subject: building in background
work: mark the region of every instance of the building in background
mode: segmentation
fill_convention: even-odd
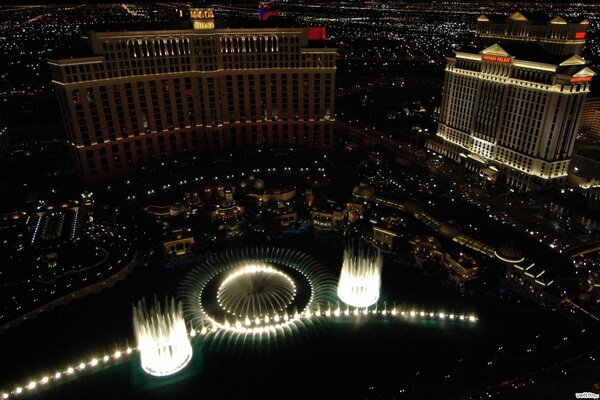
[[[587,20],[571,23],[559,17],[546,21],[530,21],[518,11],[503,21],[491,21],[487,16],[479,16],[477,24],[477,41],[480,47],[457,51],[454,57],[448,58],[443,89],[443,96],[436,140],[430,140],[427,147],[462,163],[493,181],[499,174],[510,185],[523,190],[566,182],[569,166],[583,106],[594,73],[587,65],[581,54],[589,24]]]
[[[571,186],[579,189],[580,193],[589,198],[596,199],[600,199],[600,146],[594,145],[578,144],[573,154],[569,172],[569,182]]]
[[[562,56],[576,54],[582,54],[590,21],[585,19],[574,22],[569,22],[560,16],[550,19],[528,19],[521,13],[517,11],[508,17],[495,20],[482,15],[477,18],[476,34],[478,43],[485,47],[492,45],[501,41],[505,43],[528,43],[535,44],[545,52]]]
[[[105,179],[127,172],[132,166],[188,153],[212,152],[227,149],[261,147],[305,147],[325,150],[333,146],[335,67],[336,49],[323,47],[323,41],[314,41],[314,28],[275,28],[262,26],[250,29],[215,29],[212,9],[192,8],[190,12],[192,27],[165,30],[89,31],[87,38],[91,53],[84,57],[49,60],[53,81],[61,108],[76,171],[87,180]]]
[[[579,127],[579,134],[593,141],[600,141],[600,97],[595,97],[593,98],[587,98],[585,104],[584,104]]]

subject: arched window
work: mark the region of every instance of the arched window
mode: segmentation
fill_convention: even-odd
[[[222,52],[228,53],[230,51],[229,46],[230,46],[229,41],[231,40],[227,37],[223,37],[222,39],[221,37],[221,46]]]
[[[134,44],[130,41],[128,41],[127,44],[128,49],[130,58],[135,57],[135,51]]]

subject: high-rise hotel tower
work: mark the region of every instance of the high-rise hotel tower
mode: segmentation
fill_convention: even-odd
[[[502,21],[493,21],[482,14],[477,21],[477,35],[478,48],[458,51],[447,61],[440,117],[438,123],[437,140],[428,141],[428,148],[447,156],[492,179],[502,175],[507,183],[523,190],[565,182],[582,109],[594,72],[588,68],[581,55],[590,21],[568,22],[560,16],[547,21],[533,21],[516,12]]]
[[[92,180],[118,175],[138,164],[188,153],[195,154],[234,148],[293,146],[327,149],[333,145],[335,66],[336,49],[325,48],[310,40],[323,37],[323,28],[271,28],[262,26],[251,29],[215,29],[212,9],[192,8],[189,28],[164,30],[96,31],[87,32],[91,54],[85,57],[49,60],[53,80],[72,152],[75,168],[82,177]]]

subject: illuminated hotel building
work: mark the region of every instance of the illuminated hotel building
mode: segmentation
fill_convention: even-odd
[[[448,58],[446,69],[440,117],[438,123],[437,140],[428,141],[428,147],[457,161],[493,180],[498,175],[503,175],[508,184],[521,189],[565,183],[582,109],[594,72],[588,68],[580,54],[584,44],[589,22],[569,23],[559,17],[543,22],[527,20],[522,14],[516,12],[501,23],[493,22],[486,16],[478,17],[477,40],[481,46],[476,50],[456,51],[454,57]]]
[[[579,127],[579,133],[588,137],[596,140],[600,139],[600,97],[596,97],[592,98],[587,98],[585,104],[584,104]]]
[[[212,9],[190,9],[192,26],[184,29],[89,32],[87,38],[92,54],[88,57],[49,60],[54,86],[56,90],[76,169],[81,177],[92,180],[111,177],[125,172],[135,165],[188,153],[194,154],[239,148],[264,147],[303,147],[327,149],[333,146],[335,67],[336,49],[324,47],[311,39],[324,39],[324,28],[274,28],[262,26],[250,29],[215,29]]]

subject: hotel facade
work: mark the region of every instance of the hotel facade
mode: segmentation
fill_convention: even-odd
[[[570,23],[559,17],[545,22],[530,21],[517,12],[501,22],[492,22],[485,15],[478,18],[477,30],[478,48],[455,52],[455,56],[447,59],[441,109],[436,140],[428,140],[427,147],[449,157],[491,180],[501,176],[510,185],[523,190],[566,182],[581,113],[594,73],[581,56],[589,21]]]
[[[579,134],[595,141],[600,140],[600,97],[594,97],[592,98],[588,97],[583,108],[579,129]]]
[[[306,147],[325,150],[333,146],[335,67],[336,49],[312,46],[313,28],[287,28],[215,29],[212,9],[191,9],[192,23],[190,29],[89,32],[87,38],[92,54],[87,57],[49,60],[54,86],[58,97],[76,172],[83,178],[92,181],[120,175],[137,165],[175,156],[256,147]]]

